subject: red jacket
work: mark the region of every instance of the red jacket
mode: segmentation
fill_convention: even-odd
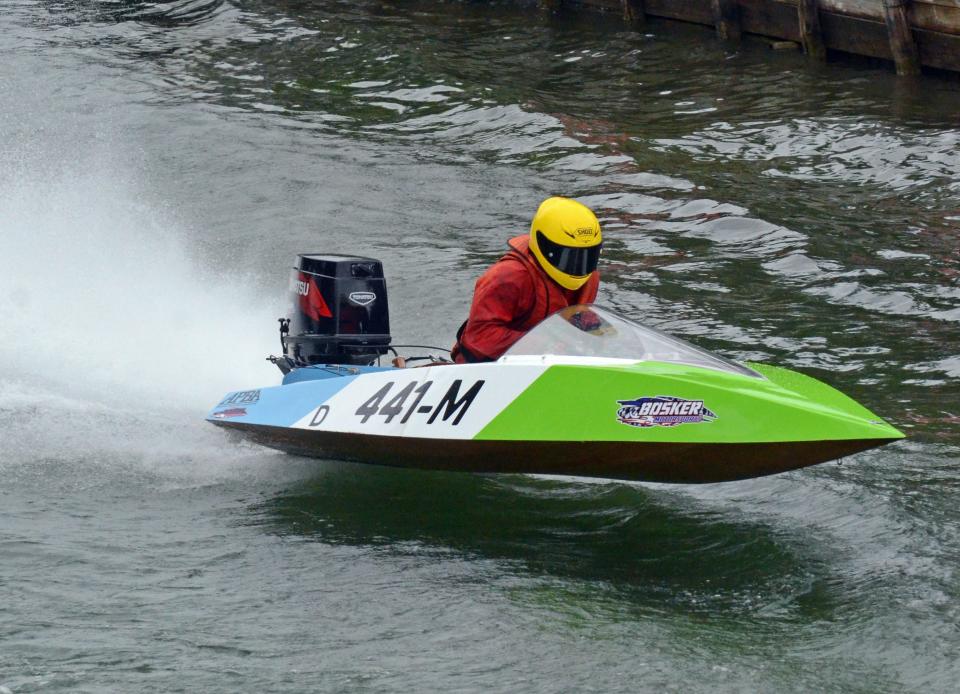
[[[508,243],[511,250],[486,271],[477,281],[468,319],[458,334],[458,340],[452,351],[452,358],[458,363],[496,360],[529,330],[548,316],[565,307],[582,303],[592,303],[596,298],[599,282],[599,272],[593,272],[585,284],[578,290],[567,290],[551,279],[541,268],[537,260],[529,249],[529,235],[512,238]]]

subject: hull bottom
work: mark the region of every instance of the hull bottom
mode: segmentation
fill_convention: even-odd
[[[470,472],[559,475],[670,483],[710,483],[762,477],[833,460],[885,444],[896,439],[870,439],[728,444],[506,441],[421,439],[318,431],[229,422],[213,422],[264,446],[299,455],[399,467]]]

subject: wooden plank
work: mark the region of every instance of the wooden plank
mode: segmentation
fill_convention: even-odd
[[[914,28],[947,33],[960,34],[960,0],[913,0],[908,13]],[[821,12],[833,12],[853,16],[885,21],[885,14],[883,0],[819,0]]]
[[[893,57],[882,10],[882,0],[820,0],[819,18],[824,46],[828,49],[892,61]],[[960,0],[916,0],[911,8],[914,19],[913,33],[921,64],[935,68],[960,72]],[[798,18],[798,0],[739,0],[741,28],[744,32],[802,42]],[[646,15],[714,26],[713,8],[710,0],[644,0]],[[565,4],[590,5],[594,8],[622,11],[621,0],[565,0]],[[860,16],[845,16],[834,10],[842,2],[852,10],[859,8]],[[863,17],[867,12],[876,15],[871,18]],[[938,22],[932,17],[947,17]]]
[[[960,0],[914,0],[915,4],[924,5],[932,5],[960,9]]]
[[[819,0],[799,0],[798,11],[798,18],[801,37],[805,53],[813,59],[823,62],[826,60],[826,49],[823,40],[819,16]]]
[[[960,7],[920,3],[915,0],[910,9],[913,28],[952,34],[960,34]]]
[[[909,15],[913,27],[933,31],[960,34],[960,0],[912,0]],[[885,21],[885,14],[882,0],[820,0],[821,11],[834,12],[851,16]]]
[[[887,34],[885,23],[848,17],[830,13],[821,13],[821,20],[826,48],[849,53],[893,61]],[[915,33],[919,47],[921,63],[929,67],[960,72],[960,36],[916,29]]]
[[[873,19],[880,21],[884,21],[884,11],[883,0],[820,0],[820,5],[821,11],[828,12],[833,12],[849,16]]]
[[[828,49],[837,50],[864,56],[892,60],[885,24],[881,22],[850,17],[833,13],[821,12],[821,25],[825,45]]]
[[[741,8],[741,25],[744,32],[793,41],[799,43],[801,39],[797,17],[797,9],[794,3],[766,0],[740,0]]]
[[[893,57],[883,20],[869,20],[826,12],[821,9],[820,18],[824,44],[827,49],[892,61]],[[922,65],[934,68],[960,72],[960,34],[914,29]],[[792,37],[788,27],[777,33],[771,33],[766,29],[761,31],[757,23],[744,21],[744,31],[782,37],[800,41]],[[653,14],[649,7],[648,1],[648,13]]]
[[[909,13],[914,29],[918,29],[960,35],[960,0],[913,0]],[[775,32],[768,30],[755,32],[746,26],[751,22],[756,25],[770,27],[773,21],[788,17],[782,6],[787,6],[795,13],[801,0],[739,0],[741,12],[741,27],[743,31],[773,36],[782,36],[790,40],[801,41],[800,31],[783,33],[783,28]],[[642,2],[646,15],[715,26],[711,5],[708,0],[628,0],[635,5]],[[883,0],[819,0],[820,14],[830,12],[877,20],[881,22],[885,21]],[[624,0],[568,0],[568,3],[602,11],[621,12]],[[562,0],[546,0],[559,6]]]
[[[915,35],[919,45],[920,60],[921,64],[940,69],[960,72],[960,36],[938,32],[915,30]]]
[[[648,16],[649,15],[691,22],[705,25],[714,26],[714,19],[711,5],[709,0],[646,0],[645,5]]]
[[[576,5],[588,6],[601,11],[614,11],[620,9],[621,5],[621,0],[576,0]]]

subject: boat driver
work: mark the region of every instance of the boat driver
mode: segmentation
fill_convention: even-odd
[[[528,331],[551,314],[572,305],[594,303],[599,283],[597,265],[602,245],[601,229],[595,214],[583,204],[568,198],[550,197],[540,205],[533,219],[529,235],[516,236],[508,241],[509,250],[477,280],[468,318],[458,331],[451,357],[458,363],[495,361]]]

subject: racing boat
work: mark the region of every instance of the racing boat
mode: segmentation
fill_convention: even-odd
[[[595,305],[572,306],[548,317],[492,363],[455,364],[431,355],[423,366],[404,366],[401,358],[381,366],[380,362],[391,351],[385,289],[380,263],[372,259],[324,255],[301,255],[293,276],[294,319],[281,319],[282,357],[270,357],[283,371],[282,385],[228,393],[210,412],[206,419],[266,446],[300,455],[406,467],[497,473],[531,473],[679,483],[721,482],[774,474],[832,460],[903,438],[903,434],[849,397],[812,377],[772,365],[736,363]]]

